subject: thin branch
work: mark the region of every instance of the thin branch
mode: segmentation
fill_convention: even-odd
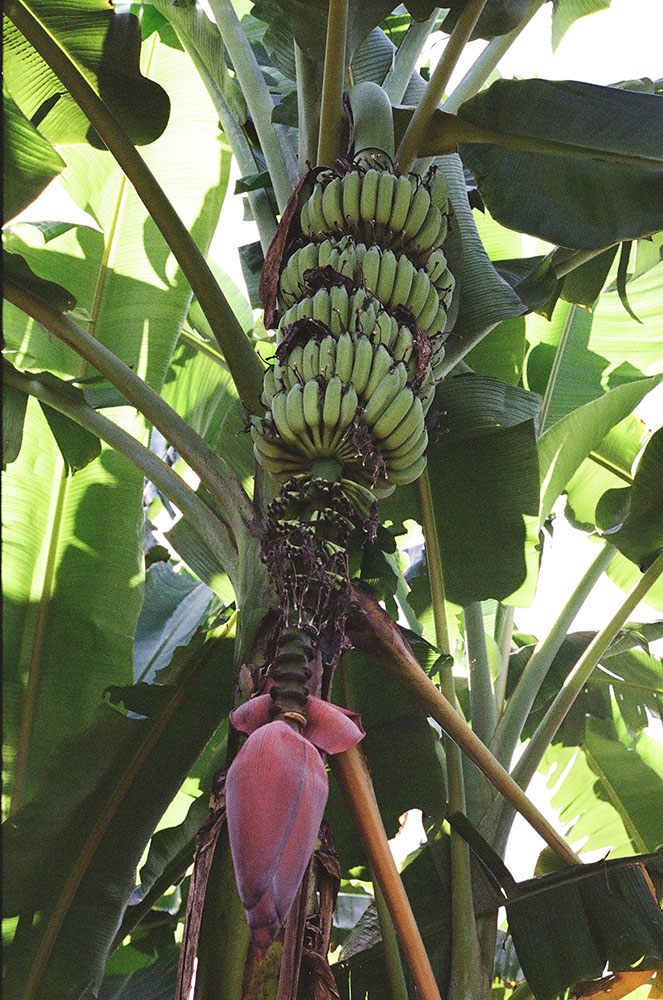
[[[283,211],[299,179],[297,165],[283,127],[273,123],[271,119],[274,103],[257,60],[230,0],[210,0],[210,7],[234,69],[252,118],[272,181],[279,210]]]
[[[576,699],[606,651],[639,603],[663,573],[663,553],[661,553],[646,571],[608,623],[595,637],[578,661],[532,737],[514,770],[514,777],[522,787],[526,787],[536,771],[543,756]]]
[[[241,399],[251,413],[261,412],[260,395],[262,384],[263,366],[250,341],[242,329],[203,256],[169,200],[122,127],[57,41],[21,0],[6,0],[4,11],[57,76],[88,119],[132,184],[177,260],[211,326],[229,366]]]
[[[204,502],[170,467],[130,434],[86,403],[76,402],[34,376],[3,368],[3,381],[36,398],[69,417],[101,439],[127,458],[170,500],[176,505],[211,551],[215,553],[223,568],[232,579],[236,577],[237,551],[225,525]]]
[[[253,508],[233,470],[163,399],[122,361],[68,317],[7,280],[3,289],[5,297],[68,345],[102,374],[156,427],[184,458],[209,491],[224,517],[239,540],[253,519]]]
[[[348,0],[329,0],[329,7],[322,92],[322,102],[318,144],[317,165],[330,165],[340,152],[340,142],[343,111],[342,100],[345,76]]]
[[[392,64],[385,77],[382,85],[392,104],[401,104],[411,77],[416,68],[418,60],[424,45],[434,27],[441,8],[436,6],[425,21],[412,21],[394,56]]]
[[[494,70],[503,56],[546,0],[532,0],[522,20],[510,33],[492,38],[465,75],[444,103],[444,110],[450,113],[455,113],[463,102],[474,96],[478,92]]]
[[[580,864],[580,859],[553,827],[530,801],[521,788],[499,763],[421,668],[412,651],[405,641],[397,625],[372,597],[353,587],[349,633],[354,644],[398,681],[451,737],[495,787],[522,815],[566,865]]]
[[[429,127],[434,113],[442,99],[447,85],[460,56],[488,0],[468,0],[464,7],[448,40],[441,58],[412,117],[397,151],[395,158],[401,173],[407,173],[412,167],[419,154],[424,136]]]
[[[392,855],[384,828],[367,766],[361,749],[356,746],[337,755],[329,757],[329,763],[358,829],[372,869],[389,909],[400,944],[407,961],[421,1000],[440,1000],[440,995],[423,942]]]
[[[491,748],[497,759],[509,767],[514,750],[520,739],[523,727],[536,697],[555,657],[559,651],[573,621],[597,582],[616,554],[615,548],[607,543],[598,554],[572,592],[546,637],[537,644],[515,688],[510,697],[502,718],[499,723]]]

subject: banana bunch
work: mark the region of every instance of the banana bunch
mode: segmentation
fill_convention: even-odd
[[[369,490],[374,497],[386,496],[398,485],[414,481],[423,471],[428,438],[424,419],[432,401],[444,353],[443,338],[455,283],[442,248],[448,229],[449,207],[446,180],[433,168],[423,176],[395,174],[391,167],[369,166],[360,158],[342,176],[330,169],[318,172],[310,195],[300,210],[300,227],[307,240],[299,245],[280,268],[277,299],[281,314],[278,326],[279,353],[264,377],[262,400],[267,410],[265,418],[255,420],[251,431],[257,460],[280,482],[308,474]]]

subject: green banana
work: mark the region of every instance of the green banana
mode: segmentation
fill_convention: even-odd
[[[398,262],[396,257],[392,251],[382,251],[379,272],[375,292],[376,297],[386,306],[391,306],[397,270]]]
[[[321,427],[320,429],[321,419],[320,388],[317,379],[313,378],[306,382],[303,389],[303,406],[306,423],[311,433],[311,437],[316,448],[322,450]]]
[[[369,292],[375,294],[377,288],[379,275],[381,264],[381,256],[379,248],[375,245],[368,248],[361,262],[364,285]]]
[[[363,231],[368,234],[370,239],[371,227],[374,226],[379,180],[381,175],[381,171],[374,169],[369,169],[365,174],[362,181],[360,200],[360,219],[363,225]]]
[[[305,439],[308,435],[308,431],[303,408],[303,388],[300,383],[296,383],[288,392],[286,400],[286,414],[289,426],[299,439]]]
[[[425,222],[430,206],[430,195],[425,187],[422,183],[417,188],[413,195],[408,213],[403,228],[405,243],[413,240]]]
[[[407,175],[402,175],[397,178],[395,186],[389,223],[389,227],[392,232],[397,235],[403,230],[410,207],[413,194],[409,179]]]
[[[370,399],[373,393],[377,388],[379,384],[388,373],[393,363],[392,357],[385,347],[381,344],[374,348],[371,367],[364,390],[360,393],[366,400]]]
[[[327,382],[322,410],[322,420],[324,427],[323,432],[322,443],[323,449],[328,451],[335,434],[340,417],[341,401],[343,390],[342,383],[339,376],[335,375]]]
[[[398,462],[404,456],[414,452],[420,448],[419,454],[423,453],[427,444],[428,435],[425,424],[417,425],[410,435],[406,438],[404,442],[397,447],[385,452],[385,460],[388,466],[395,462]]]
[[[408,252],[417,255],[422,255],[430,252],[440,230],[442,219],[441,210],[432,204],[429,209],[423,224],[409,244]]]
[[[384,232],[388,224],[390,218],[395,187],[395,177],[391,172],[383,171],[379,179],[375,215],[375,220],[381,232]]]
[[[405,469],[401,470],[389,470],[387,480],[394,485],[406,485],[418,479],[426,467],[427,459],[425,455],[423,455]]]
[[[406,255],[402,254],[398,259],[392,294],[389,302],[393,306],[406,304],[408,300],[416,272],[413,266]]]
[[[428,297],[428,293],[431,286],[430,280],[424,270],[417,270],[415,274],[410,293],[406,305],[416,319],[424,308]]]
[[[328,335],[319,343],[319,372],[325,377],[330,377],[335,370],[336,364],[336,340],[332,335]]]
[[[358,224],[360,217],[360,197],[362,185],[362,177],[358,170],[354,169],[345,174],[342,180],[342,208],[345,227],[349,228],[353,232],[358,232]]]
[[[302,376],[306,385],[319,375],[319,344],[313,340],[308,340],[303,349],[302,366]]]
[[[346,331],[340,335],[336,344],[335,365],[336,372],[344,383],[351,380],[355,355],[355,349],[354,342],[350,334]]]
[[[405,387],[400,390],[372,426],[372,434],[378,442],[389,436],[405,417],[413,405],[415,396],[410,388]]]
[[[369,337],[361,336],[356,339],[354,349],[354,359],[351,377],[351,383],[354,387],[359,397],[361,397],[368,383],[370,377],[373,360],[374,350],[373,345]]]
[[[420,431],[424,428],[424,415],[419,397],[415,395],[412,407],[402,421],[397,426],[381,443],[381,449],[386,456],[405,442],[411,434],[413,434],[416,428]]]
[[[417,324],[419,328],[426,332],[432,324],[436,316],[439,306],[439,298],[437,290],[434,285],[430,284],[428,294],[424,306],[417,316]]]
[[[322,209],[328,231],[344,232],[344,221],[342,201],[342,182],[340,178],[335,177],[328,183],[324,189],[322,199]]]
[[[385,375],[369,398],[364,411],[364,421],[372,428],[394,399],[404,388],[406,376],[404,366],[400,362]]]

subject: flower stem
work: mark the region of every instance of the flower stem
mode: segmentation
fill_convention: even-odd
[[[106,442],[136,465],[153,484],[177,506],[203,541],[217,557],[224,570],[236,583],[237,553],[226,527],[200,497],[165,463],[146,447],[112,421],[87,404],[73,400],[36,377],[5,368],[3,372],[3,381],[38,399],[54,409],[64,414]]]
[[[251,413],[260,412],[263,365],[229,305],[201,252],[162,189],[118,121],[105,105],[63,48],[21,0],[6,0],[4,11],[52,70],[81,109],[131,182],[179,264],[209,322],[229,366],[241,399]]]
[[[317,157],[317,165],[330,165],[340,152],[341,127],[343,111],[342,102],[345,74],[348,0],[329,0],[329,7],[322,92],[322,100]]]
[[[514,771],[514,777],[522,787],[526,787],[536,771],[543,756],[573,704],[606,651],[639,603],[663,573],[663,553],[661,553],[644,573],[607,625],[598,633],[575,665],[528,744]]]
[[[210,7],[232,64],[251,115],[272,181],[278,206],[283,211],[299,179],[297,165],[283,127],[272,123],[271,117],[274,103],[257,60],[230,0],[210,0]]]
[[[3,290],[5,297],[68,345],[102,374],[156,427],[184,458],[210,493],[238,540],[246,531],[246,526],[253,521],[253,508],[233,470],[161,397],[114,354],[65,315],[7,280]]]
[[[359,747],[355,746],[339,754],[329,757],[330,766],[339,785],[358,829],[372,869],[389,909],[400,944],[407,961],[421,1000],[440,1000],[440,995],[421,936],[391,852],[380,814],[372,783],[363,754]]]
[[[410,121],[396,153],[396,160],[401,174],[410,171],[419,154],[423,138],[442,99],[447,85],[460,56],[488,0],[468,0],[463,9],[449,38],[442,56]]]

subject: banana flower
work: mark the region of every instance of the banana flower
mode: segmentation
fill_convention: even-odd
[[[247,915],[253,944],[259,956],[263,956],[276,937],[287,917],[313,852],[328,795],[327,773],[320,751],[334,755],[357,744],[365,734],[358,715],[310,695],[304,709],[307,721],[302,730],[280,719],[270,720],[270,710],[274,703],[269,693],[251,699],[230,714],[231,725],[250,736],[229,768],[226,784],[226,807],[231,849],[239,893]]]

